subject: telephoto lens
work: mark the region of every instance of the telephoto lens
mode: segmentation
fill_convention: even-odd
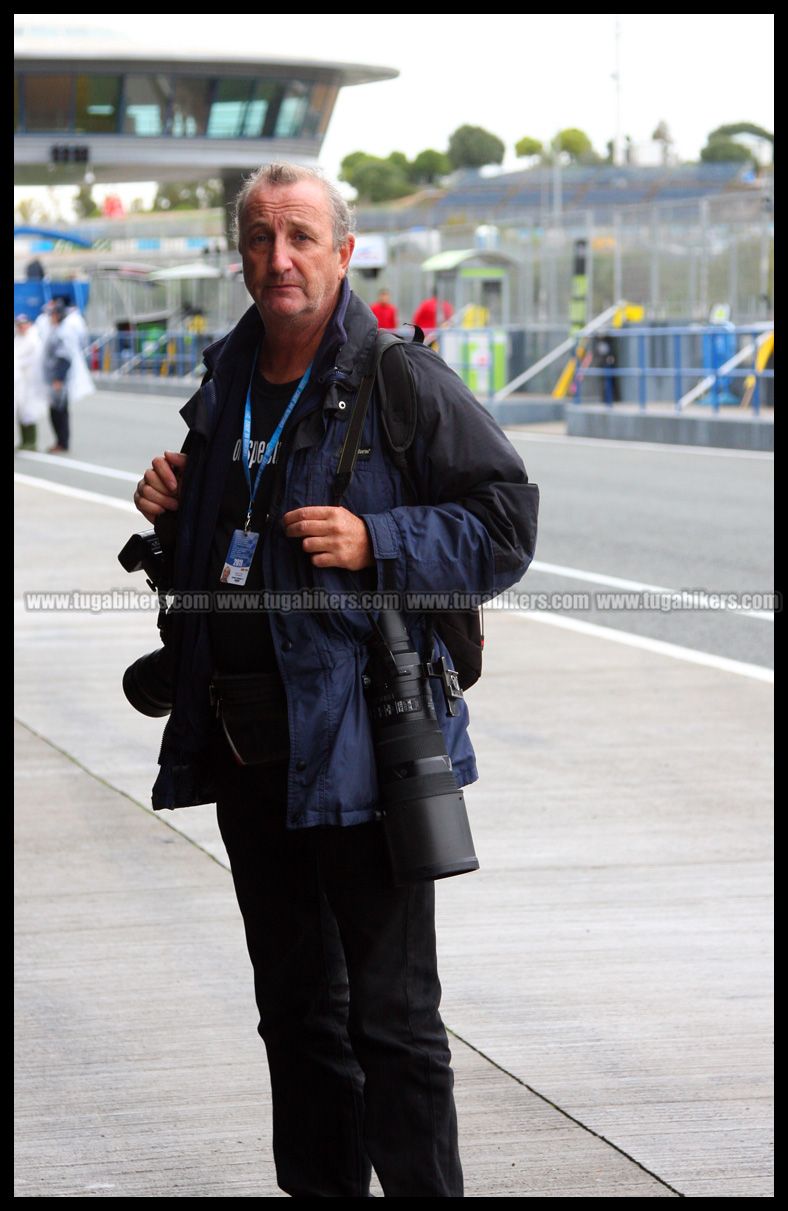
[[[134,709],[148,717],[159,718],[168,715],[172,708],[172,659],[167,649],[162,647],[139,658],[127,668],[124,674],[122,684],[125,696]]]
[[[378,619],[379,639],[373,642],[365,685],[373,732],[386,840],[395,884],[413,881],[442,878],[476,870],[479,866],[470,829],[462,790],[458,787],[436,715],[427,673],[412,645],[399,611],[382,611]]]

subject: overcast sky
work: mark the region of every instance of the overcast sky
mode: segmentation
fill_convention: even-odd
[[[696,159],[709,131],[725,122],[750,121],[773,131],[773,16],[769,14],[559,14],[415,14],[407,10],[400,14],[361,14],[169,15],[15,14],[15,24],[70,25],[115,30],[147,49],[262,54],[364,63],[398,68],[399,79],[342,89],[323,147],[321,166],[334,177],[344,155],[359,149],[384,156],[396,149],[411,157],[428,146],[445,151],[450,134],[461,124],[479,125],[498,135],[507,145],[506,167],[518,168],[512,145],[525,134],[547,141],[560,129],[573,125],[585,130],[600,154],[616,132],[616,21],[619,29],[621,136],[629,135],[653,159],[656,148],[646,146],[660,119],[667,123],[680,159]]]

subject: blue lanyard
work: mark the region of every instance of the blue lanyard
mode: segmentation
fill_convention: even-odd
[[[257,355],[256,353],[246,399],[242,443],[242,460],[245,476],[249,487],[250,497],[244,532],[248,532],[254,503],[262,474],[272,457],[286,422],[294,409],[309,379],[312,367],[311,363],[300,380],[275,430],[267,444],[265,453],[259,465],[253,488],[249,466],[249,453],[251,441],[251,423],[252,415],[251,388],[257,368]]]

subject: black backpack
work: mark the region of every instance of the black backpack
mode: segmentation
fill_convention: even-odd
[[[380,401],[380,418],[390,456],[400,472],[413,504],[418,500],[407,457],[416,433],[418,404],[412,372],[402,345],[408,341],[422,343],[424,334],[420,328],[409,325],[406,330],[378,332],[372,357],[349,418],[346,437],[341,450],[334,485],[334,505],[338,504],[352,478],[368,403],[376,379]],[[484,640],[481,608],[431,613],[430,625],[441,637],[451,656],[463,691],[473,685],[481,677]]]

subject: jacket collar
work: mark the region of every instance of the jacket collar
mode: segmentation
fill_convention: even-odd
[[[366,304],[354,294],[345,278],[342,283],[337,304],[328,324],[314,361],[311,386],[341,384],[352,391],[359,386],[374,346],[378,325],[376,318]],[[248,377],[254,352],[265,337],[264,325],[254,304],[247,311],[229,333],[205,349],[203,359],[209,371],[209,379],[181,410],[181,415],[189,428],[209,434],[215,421],[216,400],[222,398],[225,385],[230,383],[239,366],[248,367],[243,371]],[[300,415],[314,406],[314,392],[310,391],[311,404],[305,396],[298,409]]]

